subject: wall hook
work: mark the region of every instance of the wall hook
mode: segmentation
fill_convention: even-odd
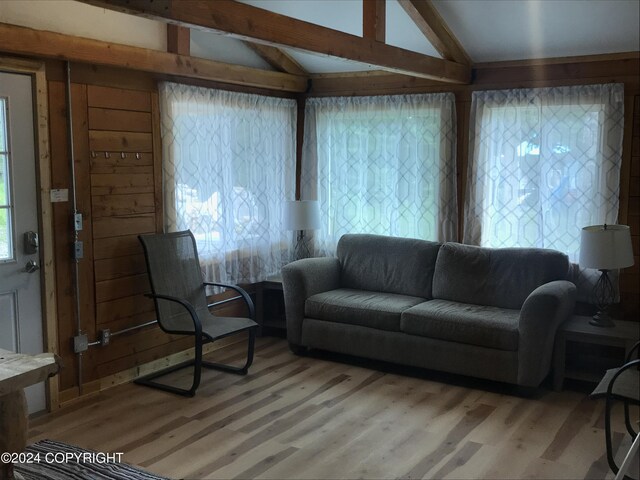
[[[136,159],[140,160],[139,159],[141,158],[141,154],[140,153],[136,153]]]
[[[109,160],[110,156],[109,152],[106,152],[105,150],[104,155],[107,160],[108,158]]]
[[[125,152],[121,152],[120,157],[121,155],[121,159],[125,159],[126,157],[126,156]]]
[[[96,155],[95,151],[92,150],[91,153],[91,158],[95,158],[97,157],[97,153]]]

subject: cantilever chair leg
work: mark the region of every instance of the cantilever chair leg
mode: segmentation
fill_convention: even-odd
[[[202,356],[202,338],[196,338],[195,343],[195,352],[194,359],[190,360],[134,380],[134,383],[189,397],[193,397],[200,383],[201,376]],[[155,379],[175,371],[188,367],[189,366],[194,366],[194,374],[192,384],[189,389],[185,389],[153,381]]]
[[[246,375],[253,361],[255,341],[256,328],[251,328],[249,331],[249,335],[247,353],[247,358],[245,363],[242,367],[212,362],[202,362],[202,366],[206,368],[214,369],[239,374]]]
[[[195,346],[195,355],[193,359],[143,377],[136,379],[134,383],[193,398],[200,383],[202,367],[224,371],[244,375],[246,375],[253,361],[255,341],[255,328],[250,328],[249,333],[247,359],[244,365],[240,367],[212,362],[207,362],[202,360],[202,340],[196,339]],[[191,388],[185,389],[153,381],[154,379],[189,366],[194,366],[194,375]]]

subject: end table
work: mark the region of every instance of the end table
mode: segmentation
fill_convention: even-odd
[[[553,360],[553,384],[554,390],[558,391],[562,389],[565,378],[589,381],[596,383],[601,379],[606,367],[601,371],[590,371],[582,369],[567,368],[566,359],[566,348],[567,342],[574,342],[588,344],[611,346],[623,348],[625,357],[638,339],[640,332],[640,323],[620,320],[614,320],[615,326],[608,328],[595,326],[588,323],[591,317],[574,315],[559,327],[555,340]]]

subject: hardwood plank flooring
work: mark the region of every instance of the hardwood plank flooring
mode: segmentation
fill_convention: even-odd
[[[62,441],[103,452],[122,452],[124,461],[172,478],[248,479],[433,478],[500,478],[591,479],[614,478],[606,463],[603,423],[604,400],[591,400],[585,392],[572,391],[552,392],[542,388],[530,396],[518,395],[515,389],[487,382],[318,353],[303,357],[292,355],[283,339],[258,338],[255,360],[248,376],[242,377],[206,369],[196,397],[190,399],[130,384],[106,390],[92,399],[31,421],[30,442],[46,438]],[[622,456],[630,443],[623,424],[622,407],[615,408],[614,444]],[[215,361],[242,360],[246,346],[235,344],[215,352],[208,357]],[[166,376],[168,382],[188,384],[192,372],[188,369]]]

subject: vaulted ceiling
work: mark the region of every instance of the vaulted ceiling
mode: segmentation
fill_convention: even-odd
[[[355,72],[379,70],[452,83],[468,83],[471,79],[471,67],[479,63],[633,52],[640,53],[640,0],[198,0],[120,0],[30,1],[0,0],[0,28],[9,36],[3,44],[6,51],[19,54],[30,52],[50,57],[84,61],[88,58],[99,65],[134,66],[142,70],[299,92],[304,90],[308,78],[332,72]],[[39,31],[47,30],[86,38],[66,38]],[[21,30],[11,25],[19,25],[38,30]],[[89,38],[111,43],[92,43]]]
[[[640,0],[433,0],[433,4],[447,25],[474,63],[587,55],[635,51],[640,51]],[[358,36],[363,35],[363,11],[362,0],[238,0],[244,3],[270,11]],[[260,68],[273,69],[262,57],[241,41],[211,32],[194,30],[191,39],[192,54],[208,58]],[[436,57],[441,57],[397,0],[386,0],[386,44]],[[379,68],[363,63],[322,56],[283,47],[281,48],[310,73],[320,73],[369,70]]]

